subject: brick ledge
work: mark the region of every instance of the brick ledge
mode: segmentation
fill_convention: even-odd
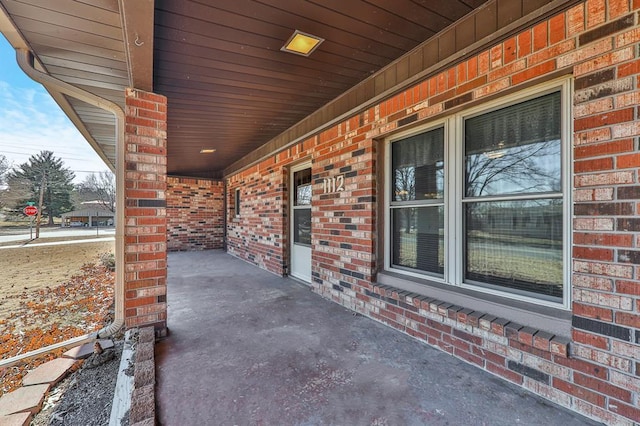
[[[153,326],[140,328],[138,332],[138,342],[135,350],[133,391],[131,397],[131,405],[129,417],[129,423],[133,426],[140,426],[153,425],[156,423],[155,402],[155,331]]]
[[[422,311],[425,317],[440,321],[445,319],[449,321],[443,321],[456,328],[466,330],[470,327],[482,330],[508,339],[511,345],[518,343],[521,349],[531,352],[538,350],[566,358],[570,357],[570,341],[567,337],[554,335],[545,331],[525,326],[509,320],[448,303],[437,299],[398,289],[388,285],[372,284],[372,290],[365,290],[367,296],[398,306],[410,312]]]

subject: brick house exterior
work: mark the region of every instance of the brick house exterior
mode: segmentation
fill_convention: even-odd
[[[640,422],[640,267],[638,203],[639,188],[638,119],[640,72],[638,9],[640,2],[605,0],[580,3],[450,67],[441,70],[392,97],[240,171],[227,176],[226,242],[229,253],[281,276],[289,273],[291,254],[291,203],[290,168],[302,161],[311,161],[311,288],[320,295],[388,325],[570,409],[612,425]],[[571,297],[557,321],[568,324],[565,332],[554,331],[517,316],[500,315],[442,298],[428,283],[388,272],[385,193],[388,165],[385,157],[386,143],[397,134],[465,113],[467,108],[476,108],[559,79],[569,86],[570,116],[565,119],[570,127],[568,172],[569,236],[562,241],[571,251],[564,266],[572,282],[564,284]],[[339,191],[325,191],[326,180],[340,176],[344,181]],[[413,281],[412,292],[387,283]]]
[[[123,288],[123,319],[126,327],[152,326],[162,335],[167,327],[167,251],[226,248],[228,253],[275,274],[300,277],[319,295],[387,325],[569,409],[608,424],[640,424],[640,176],[640,0],[489,1],[435,35],[343,94],[225,169],[182,169],[187,173],[223,176],[219,180],[167,176],[167,139],[175,152],[201,152],[211,140],[221,141],[217,148],[230,148],[223,135],[211,135],[199,120],[193,142],[167,133],[167,112],[173,100],[151,92],[164,89],[153,72],[162,55],[154,56],[154,16],[179,20],[167,10],[156,10],[153,2],[116,2],[78,9],[89,15],[109,18],[110,25],[91,25],[77,32],[75,15],[43,27],[61,47],[84,46],[84,42],[67,43],[87,33],[92,43],[105,42],[100,64],[90,64],[70,81],[97,82],[102,101],[129,84],[121,104],[109,106],[100,101],[76,110],[61,95],[96,101],[58,81],[48,87],[71,117],[97,123],[94,142],[105,144],[121,190],[116,244],[117,270],[116,289]],[[473,193],[466,160],[474,158],[482,165],[513,154],[519,146],[541,144],[546,153],[519,158],[528,168],[514,168],[507,184],[485,186]],[[27,43],[34,31],[18,31],[9,15],[15,14],[17,23],[42,22],[65,15],[0,0],[0,22],[14,47],[28,53],[43,43]],[[197,98],[205,86],[179,86],[180,78],[189,79],[190,72],[172,72],[165,63],[174,97],[191,96],[173,104],[183,117],[195,111],[176,107],[206,101]],[[488,267],[502,269],[516,250],[532,262],[498,284],[490,281]],[[197,35],[210,59],[193,53],[203,64],[213,61],[213,23]],[[499,252],[493,229],[514,229],[505,245],[516,249]],[[399,187],[401,163],[413,165],[413,187]],[[500,254],[474,258],[471,254],[475,242]],[[488,148],[482,140],[463,140],[474,132],[495,137]],[[207,120],[227,106],[217,101],[214,109],[198,111]],[[252,68],[245,59],[258,55],[254,45],[236,65]],[[525,281],[521,276],[549,278],[554,284]],[[194,47],[168,38],[166,46]],[[42,62],[57,49],[44,46]],[[270,64],[280,72],[287,64],[273,60]],[[259,102],[246,87],[250,107]],[[219,114],[224,121],[246,114]],[[181,166],[196,159],[185,154]],[[246,130],[239,124],[227,133]],[[124,130],[119,127],[124,104]],[[420,192],[420,199],[402,198]],[[22,16],[36,10],[30,21]],[[106,33],[90,33],[93,26]],[[471,270],[480,263],[486,270]],[[533,180],[535,169],[542,182]]]

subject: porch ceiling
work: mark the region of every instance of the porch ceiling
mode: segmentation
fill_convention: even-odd
[[[169,171],[181,175],[213,175],[270,140],[344,92],[479,6],[486,0],[416,1],[392,0],[239,1],[235,0],[187,1],[156,0],[154,65],[154,89],[168,97]],[[326,39],[308,58],[279,50],[296,29]],[[197,154],[203,148],[217,149],[213,155]]]
[[[282,146],[282,139],[291,140],[347,112],[359,103],[385,92],[390,87],[533,11],[552,3],[566,3],[570,0],[489,0],[449,0],[445,1],[409,0],[242,0],[139,0],[132,2],[121,0],[0,0],[0,28],[14,47],[31,49],[42,69],[52,75],[124,106],[124,88],[132,86],[168,96],[168,174],[220,178],[225,170],[247,163],[247,156],[260,147]],[[79,101],[50,92],[101,156],[113,167],[115,163],[115,124],[111,114]],[[326,39],[310,57],[304,57],[279,50],[296,29]],[[447,30],[449,36],[415,54],[415,60],[399,63],[399,58],[446,28],[465,20],[468,25],[458,32]],[[216,149],[214,154],[199,154],[202,148]],[[390,72],[388,66],[395,63],[399,65]]]

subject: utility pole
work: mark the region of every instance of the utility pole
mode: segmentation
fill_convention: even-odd
[[[41,218],[43,208],[44,196],[44,191],[46,183],[46,172],[44,172],[42,176],[40,191],[39,198],[39,202],[38,211],[36,219],[36,239],[40,238],[39,237]]]

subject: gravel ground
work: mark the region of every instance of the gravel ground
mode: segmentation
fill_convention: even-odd
[[[85,361],[80,369],[68,377],[51,390],[40,412],[32,421],[32,426],[101,426],[109,424],[112,404],[118,374],[118,370],[123,347],[123,338],[115,342],[114,348],[106,350],[100,357],[93,355]],[[123,426],[128,425],[128,418],[126,422]]]

